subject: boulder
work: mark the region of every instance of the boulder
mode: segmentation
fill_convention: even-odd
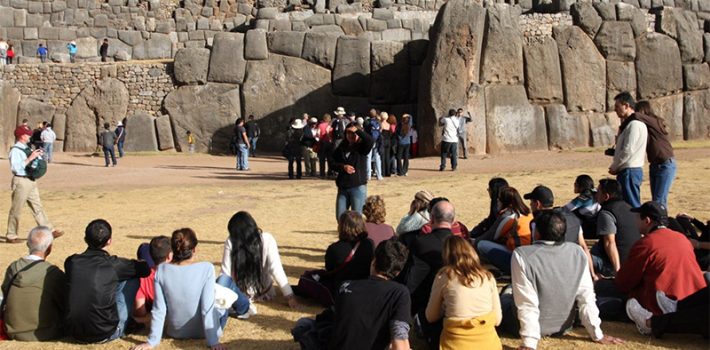
[[[158,148],[161,151],[172,149],[174,148],[174,141],[173,137],[172,128],[169,115],[163,115],[156,118],[155,121],[155,128],[157,132]]]
[[[64,140],[66,132],[66,115],[63,113],[55,113],[51,121],[52,127],[57,137],[57,140]]]
[[[408,57],[404,43],[399,42],[381,41],[374,41],[371,47],[372,54],[371,58],[370,97],[370,101],[374,104],[398,104],[408,102],[409,98],[409,85],[410,87]]]
[[[335,66],[336,50],[339,35],[310,32],[305,34],[305,38],[301,58],[320,65],[327,68],[331,69]]]
[[[532,41],[524,46],[525,70],[525,83],[529,100],[538,103],[562,103],[564,100],[560,64],[557,44],[553,38],[546,37],[539,41]]]
[[[333,93],[337,95],[352,96],[362,96],[364,97],[369,95],[369,78],[371,70],[370,65],[370,41],[362,38],[339,37],[337,42],[336,53],[336,58],[332,76]]]
[[[614,112],[605,114],[595,113],[586,113],[586,116],[589,121],[589,126],[591,138],[591,146],[596,148],[603,147],[613,146],[615,143],[617,132],[619,125],[618,118]]]
[[[179,83],[191,85],[198,84],[203,84],[207,82],[207,78],[210,58],[210,50],[202,48],[185,48],[177,51],[174,62],[174,70],[175,78]]]
[[[70,58],[69,54],[66,53],[54,52],[49,51],[51,52],[49,56],[51,62],[58,63],[69,63],[71,59]]]
[[[173,45],[169,35],[157,33],[151,33],[150,39],[142,41],[139,45],[134,46],[133,53],[133,59],[141,60],[148,59],[157,59],[172,58],[172,47]]]
[[[461,107],[465,109],[465,114],[470,115],[472,119],[471,123],[466,123],[465,126],[467,129],[467,146],[470,152],[474,154],[485,154],[487,151],[487,137],[485,87],[473,83],[467,94],[468,97],[466,105]]]
[[[683,86],[681,58],[676,41],[668,36],[658,33],[650,33],[641,37],[636,40],[637,51],[636,64],[637,87],[639,97],[643,99],[648,99],[680,92]]]
[[[321,115],[332,110],[336,104],[330,87],[331,75],[329,70],[318,65],[295,58],[273,54],[267,60],[257,61],[249,61],[246,78],[242,87],[244,115],[254,115],[259,119],[261,132],[260,145],[268,149],[277,150],[282,146],[289,119],[306,111],[314,115]]]
[[[155,126],[155,118],[142,111],[140,111],[126,119],[125,127],[126,135],[124,150],[130,152],[153,152],[158,150],[157,140]]]
[[[244,58],[247,60],[261,60],[268,59],[269,52],[266,37],[266,31],[262,29],[254,29],[246,32],[244,51]]]
[[[124,83],[114,78],[108,78],[97,81],[82,90],[77,97],[73,100],[66,113],[66,128],[65,151],[72,152],[93,152],[97,146],[97,136],[104,123],[108,122],[113,124],[124,119],[127,111],[129,99],[129,93]]]
[[[486,45],[483,51],[481,74],[481,83],[521,84],[524,80],[522,38],[518,25],[518,18],[521,10],[506,4],[495,4],[487,8],[487,28]]]
[[[267,39],[269,50],[272,53],[285,55],[293,57],[301,57],[305,36],[305,32],[279,31],[275,32],[271,32],[267,34]]]
[[[704,90],[700,91],[689,92],[684,94],[683,123],[684,136],[686,140],[699,139],[705,139],[710,138],[710,90]]]
[[[565,103],[569,111],[592,111],[601,112],[605,111],[606,97],[606,63],[603,57],[597,50],[593,42],[578,26],[559,26],[553,28],[553,36],[557,43],[560,59],[565,97]]]
[[[607,3],[601,2],[597,2],[592,5],[596,9],[600,16],[604,21],[615,21],[617,18],[616,13],[616,9],[614,4],[606,2]]]
[[[76,58],[90,58],[98,56],[98,51],[97,40],[92,37],[86,37],[82,38],[75,39],[77,46],[77,53]]]
[[[710,68],[706,62],[702,64],[689,64],[683,66],[684,88],[685,91],[702,90],[710,88]]]
[[[240,91],[239,86],[233,84],[207,83],[206,85],[192,86],[182,86],[168,94],[164,101],[164,107],[170,116],[174,133],[178,138],[176,143],[181,151],[187,151],[188,147],[185,135],[187,131],[191,131],[196,140],[196,151],[205,152],[210,150],[214,153],[221,153],[228,152],[229,143],[231,139],[235,120],[241,116]]]
[[[7,155],[10,148],[15,143],[14,132],[15,128],[18,123],[17,113],[21,96],[18,90],[12,86],[9,82],[0,81],[0,154]]]
[[[652,108],[656,115],[664,119],[669,131],[669,138],[673,141],[683,140],[684,136],[683,131],[683,94],[676,94],[674,95],[666,96],[648,100]]]
[[[583,116],[568,114],[565,106],[560,104],[552,104],[544,107],[545,111],[547,126],[548,144],[550,150],[561,149],[569,149],[589,146],[589,120]]]
[[[244,34],[240,33],[217,33],[214,38],[213,46],[210,57],[210,66],[208,76],[208,81],[225,83],[240,84],[243,82],[246,68],[246,62],[244,58]]]
[[[27,119],[30,126],[34,128],[36,125],[45,121],[50,122],[55,112],[55,107],[50,103],[41,101],[31,98],[23,98],[19,104],[17,114],[17,120],[20,121],[24,119]]]
[[[614,97],[622,92],[629,92],[632,96],[636,96],[636,91],[637,87],[635,66],[633,62],[621,62],[608,60],[607,62],[607,111],[614,111]]]
[[[132,46],[129,45],[118,39],[113,38],[109,38],[108,57],[115,57],[119,52],[123,51],[127,53],[128,55],[132,54],[133,50]]]
[[[518,151],[548,150],[548,143],[545,120],[545,115],[542,107],[533,105],[528,102],[524,87],[520,85],[492,85],[485,88],[486,120],[488,151],[493,154]]]
[[[602,23],[602,19],[594,8],[591,2],[578,2],[572,5],[570,12],[572,16],[574,25],[578,26],[592,38],[594,38]]]
[[[486,11],[476,0],[449,0],[441,9],[431,30],[432,36],[428,48],[428,53],[422,65],[419,82],[418,109],[418,122],[421,130],[434,130],[434,132],[420,134],[420,153],[425,154],[435,154],[435,145],[439,144],[441,134],[438,127],[438,117],[442,116],[453,106],[467,106],[475,94],[473,92],[479,88],[482,45]]]
[[[626,22],[607,21],[603,23],[594,41],[601,52],[607,60],[624,61],[634,61],[636,54],[635,40],[630,23]]]
[[[677,9],[677,26],[678,38],[677,40],[681,55],[681,58],[684,64],[695,63],[701,63],[704,57],[703,46],[703,33],[698,28],[696,15],[690,11],[684,11]]]

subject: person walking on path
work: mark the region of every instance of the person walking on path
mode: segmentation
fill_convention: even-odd
[[[9,155],[10,167],[13,174],[11,185],[12,193],[12,202],[8,217],[8,222],[6,238],[6,243],[18,243],[18,237],[17,232],[22,211],[22,206],[26,203],[29,205],[38,226],[44,226],[50,229],[54,238],[62,236],[63,232],[59,230],[53,230],[53,226],[45,214],[41,203],[38,186],[35,180],[27,170],[28,166],[31,167],[35,160],[41,157],[43,153],[42,149],[37,149],[31,152],[28,145],[32,132],[27,128],[21,125],[15,129],[14,134],[16,139],[16,143],[11,149]]]
[[[235,130],[235,134],[237,141],[237,170],[246,171],[250,170],[248,164],[248,153],[250,145],[245,126],[244,118],[239,118],[236,123]]]
[[[256,147],[258,139],[260,135],[260,129],[255,119],[255,115],[249,115],[248,120],[245,125],[246,130],[250,145],[249,150],[249,157],[256,157]]]
[[[647,126],[648,136],[646,151],[648,160],[650,164],[649,168],[650,185],[652,196],[652,200],[661,204],[665,207],[667,207],[668,194],[676,174],[676,164],[674,156],[673,148],[669,139],[669,132],[665,120],[654,113],[648,101],[639,101],[636,106],[636,110],[640,112],[636,114],[637,118]]]
[[[455,171],[457,167],[457,147],[459,139],[458,138],[458,131],[460,123],[460,118],[456,114],[455,110],[451,109],[447,116],[441,117],[439,120],[439,125],[443,127],[442,133],[441,150],[441,161],[439,171],[444,171],[446,167],[446,158],[450,157],[452,171]]]
[[[467,136],[467,129],[466,124],[471,122],[472,118],[469,111],[468,115],[463,115],[464,110],[460,107],[457,111],[456,116],[460,118],[459,120],[458,133],[458,147],[462,149],[463,159],[468,159]]]
[[[114,168],[117,164],[114,147],[117,142],[116,134],[110,130],[110,125],[108,122],[104,124],[104,130],[101,131],[99,135],[99,141],[103,151],[105,160],[105,167],[109,167],[109,154]]]
[[[645,153],[647,144],[648,134],[646,125],[640,120],[635,111],[635,102],[633,97],[627,92],[622,92],[615,97],[615,111],[618,117],[622,119],[613,154],[614,158],[612,163],[609,169],[609,173],[616,176],[618,181],[621,185],[624,199],[631,207],[640,207],[640,187],[643,180],[643,172],[642,168],[645,161]]]
[[[123,123],[119,121],[116,128],[114,132],[116,136],[119,155],[119,158],[122,158],[124,156],[124,152],[123,148],[126,136],[126,132]]]

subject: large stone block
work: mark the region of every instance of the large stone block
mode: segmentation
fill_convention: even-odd
[[[535,41],[528,44],[524,45],[525,69],[525,81],[529,100],[539,103],[562,103],[564,99],[562,85],[561,71],[557,44],[554,39],[547,37],[540,41]]]
[[[587,113],[586,116],[588,118],[591,138],[591,144],[593,148],[606,147],[614,145],[619,125],[618,118],[614,112],[605,114],[595,113]]]
[[[684,136],[686,140],[699,139],[705,139],[710,138],[710,90],[704,90],[702,91],[689,92],[684,94],[683,120],[684,130]]]
[[[603,55],[607,60],[624,61],[634,61],[636,54],[635,40],[630,23],[626,22],[607,21],[603,23],[594,41]]]
[[[658,12],[656,23],[656,31],[667,35],[677,41],[681,54],[683,64],[694,63],[699,63],[703,60],[702,33],[698,29],[696,16],[693,12],[687,11],[677,8],[665,7]]]
[[[643,99],[648,99],[672,94],[680,92],[683,86],[681,58],[676,41],[665,35],[658,33],[650,33],[641,37],[636,40],[637,49],[636,66],[636,71],[638,91],[638,95]]]
[[[594,38],[602,23],[602,19],[594,8],[591,2],[579,2],[572,5],[570,12],[572,16],[574,24],[579,27],[592,38]]]
[[[18,107],[17,118],[19,120],[27,119],[29,125],[33,127],[38,124],[44,122],[51,122],[53,116],[55,112],[55,107],[50,103],[30,98],[23,98],[20,102]]]
[[[174,141],[170,119],[169,115],[162,115],[162,116],[155,118],[155,128],[157,132],[158,145],[158,149],[162,151],[172,149],[174,148]]]
[[[21,96],[20,92],[8,82],[0,81],[0,154],[7,155],[10,148],[15,143],[14,130],[18,122],[17,118],[18,108]]]
[[[431,30],[432,38],[428,47],[428,52],[419,75],[418,120],[420,130],[438,130],[438,117],[442,116],[453,106],[467,106],[472,98],[472,92],[479,87],[482,47],[486,10],[473,0],[450,0],[441,9]],[[420,149],[422,154],[435,154],[435,145],[440,143],[441,132],[435,131],[420,135]]]
[[[565,97],[565,104],[569,111],[592,111],[601,112],[605,111],[606,97],[606,63],[603,57],[597,50],[593,42],[578,26],[559,26],[554,28],[553,35],[557,43],[560,59]]]
[[[317,33],[309,32],[311,33],[306,33],[301,57],[304,59],[322,66],[331,69],[335,66],[336,50],[338,38],[338,35],[324,33]]]
[[[188,130],[196,137],[196,151],[207,152],[210,146],[213,153],[223,153],[228,151],[228,147],[232,134],[235,120],[241,116],[240,90],[238,85],[213,83],[209,83],[205,85],[193,86],[182,86],[168,94],[164,101],[164,107],[170,116],[174,132],[178,137],[177,144],[183,152],[189,150],[185,135]],[[209,118],[205,118],[205,111],[209,111]]]
[[[247,31],[245,39],[244,58],[248,60],[261,60],[268,59],[269,52],[266,37],[266,31],[262,29],[255,29]]]
[[[175,78],[179,83],[191,85],[194,84],[203,84],[207,82],[208,68],[209,68],[210,52],[208,49],[200,48],[187,48],[178,50],[175,56],[174,67]]]
[[[372,54],[371,58],[370,101],[374,104],[398,104],[408,102],[409,98],[409,73],[408,56],[403,42],[374,41],[371,48]]]
[[[369,96],[370,54],[370,42],[365,39],[361,38],[339,37],[337,43],[335,65],[332,74],[333,93],[337,95],[352,96]]]
[[[704,60],[705,62],[709,62],[710,64],[710,33],[706,33],[703,35],[704,43],[704,55],[705,53]]]
[[[141,32],[137,31],[133,31],[122,30],[118,31],[118,38],[125,43],[131,46],[135,46],[141,44],[143,40],[141,33]]]
[[[279,31],[277,32],[270,32],[267,36],[269,51],[273,53],[285,55],[293,57],[301,57],[305,36],[305,32],[293,32]]]
[[[57,140],[64,140],[66,132],[66,114],[62,113],[56,113],[53,117],[51,122],[53,130],[57,136]]]
[[[331,75],[329,70],[318,65],[295,58],[273,54],[266,61],[248,61],[247,75],[242,88],[244,115],[255,115],[260,121],[260,127],[263,134],[259,141],[268,149],[276,150],[282,146],[289,119],[306,111],[315,115],[331,112],[336,103],[330,87]]]
[[[550,150],[561,149],[569,149],[589,146],[589,122],[587,118],[582,115],[576,114],[568,114],[565,105],[555,104],[545,106],[545,111],[547,126],[548,144]]]
[[[354,18],[343,18],[341,25],[341,27],[345,34],[351,36],[357,36],[364,32],[364,30],[362,26],[358,20]]]
[[[210,67],[208,75],[208,81],[237,84],[241,84],[244,79],[246,64],[244,57],[244,34],[240,33],[220,33],[214,36],[213,46],[210,58]]]
[[[592,4],[603,20],[608,21],[615,21],[617,18],[616,13],[616,9],[614,4],[606,2],[597,2]]]
[[[96,39],[92,37],[87,37],[83,38],[76,39],[77,49],[77,58],[89,58],[98,56],[98,44]]]
[[[132,116],[126,118],[125,128],[126,132],[126,139],[124,147],[125,151],[132,152],[153,152],[158,150],[157,140],[155,126],[155,118],[146,113],[141,111]]]
[[[157,59],[172,58],[172,49],[173,45],[169,35],[157,33],[151,33],[150,39],[142,41],[142,42],[134,47],[133,52],[133,58],[138,60],[147,59]]]
[[[677,94],[648,100],[648,101],[656,115],[664,119],[669,131],[669,137],[672,141],[683,140],[684,136],[683,131],[683,94]]]
[[[13,27],[14,25],[15,18],[14,16],[13,9],[8,7],[0,7],[0,27]]]
[[[520,84],[524,81],[522,37],[518,25],[519,9],[505,4],[496,4],[487,8],[487,36],[486,45],[483,51],[482,75],[481,82],[486,83]]]
[[[524,87],[520,85],[493,85],[485,88],[487,141],[489,153],[501,153],[519,151],[548,150],[548,144],[544,111],[542,107],[529,104]]]
[[[606,63],[607,65],[607,111],[614,111],[614,97],[622,92],[629,92],[632,96],[636,96],[636,90],[637,86],[636,81],[636,72],[634,62],[620,62],[608,60]]]
[[[702,90],[710,88],[710,68],[706,62],[702,64],[692,64],[684,65],[683,67],[684,87],[685,91]]]

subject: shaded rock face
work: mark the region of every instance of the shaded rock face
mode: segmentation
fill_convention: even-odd
[[[84,89],[74,100],[66,112],[66,128],[65,151],[74,152],[83,152],[94,151],[98,144],[97,134],[103,127],[104,122],[108,122],[114,125],[125,118],[128,106],[128,91],[123,82],[113,78],[101,79],[94,84]]]
[[[695,91],[684,94],[683,118],[684,132],[684,136],[686,140],[710,138],[710,88],[709,90]]]
[[[164,107],[170,117],[174,132],[177,138],[177,145],[184,151],[188,150],[186,132],[191,131],[196,140],[196,150],[202,152],[223,153],[228,152],[228,147],[233,131],[233,126],[237,118],[241,116],[240,90],[238,85],[231,84],[210,83],[199,86],[183,86],[168,94],[164,101]]]
[[[681,92],[683,83],[682,76],[682,68],[680,54],[676,41],[666,35],[655,33],[650,33],[637,39],[636,76],[637,76],[638,94],[640,98],[647,99]]]
[[[371,69],[370,64],[370,43],[367,39],[359,38],[339,37],[337,44],[335,66],[332,73],[333,89],[333,93],[337,95],[367,97],[369,93],[369,81]]]
[[[601,112],[605,111],[606,99],[606,62],[601,54],[597,50],[593,42],[578,26],[560,26],[554,28],[553,34],[558,46],[561,64],[565,97],[565,105],[569,111],[590,111]]]
[[[425,153],[432,154],[441,137],[440,128],[437,123],[438,117],[442,116],[450,109],[459,106],[468,106],[470,101],[474,96],[480,80],[480,64],[486,12],[475,0],[451,0],[443,6],[438,15],[431,32],[433,36],[429,44],[427,56],[422,66],[419,82],[418,124],[421,130],[433,130],[429,133],[423,133],[420,137],[420,148]]]
[[[9,83],[0,81],[0,154],[7,154],[10,148],[15,143],[14,132],[15,128],[18,124],[18,119],[17,115],[18,111],[18,107],[21,96],[18,90]]]
[[[35,128],[40,123],[45,122],[43,121],[51,122],[55,111],[55,107],[49,103],[47,103],[30,98],[23,98],[19,104],[17,114],[17,120],[20,121],[24,119],[28,119],[28,124],[31,128]]]
[[[331,111],[337,102],[330,89],[331,76],[330,71],[318,65],[291,57],[271,54],[268,60],[252,61],[248,63],[247,75],[242,88],[244,115],[253,115],[258,119],[262,135],[259,142],[266,148],[277,149],[282,146],[284,141],[289,119],[294,117],[298,117],[305,112],[316,115]]]
[[[404,43],[396,42],[377,41],[372,43],[371,47],[372,53],[371,57],[370,100],[373,104],[395,104],[407,102],[410,96],[409,92],[410,82],[409,78],[410,70],[408,63],[407,51],[404,48]]]
[[[542,107],[529,104],[523,86],[494,85],[486,87],[485,91],[488,150],[491,153],[502,153],[527,150],[548,150],[548,143],[544,111]]]
[[[140,112],[132,116],[126,118],[125,128],[126,132],[126,138],[124,147],[127,152],[149,152],[158,150],[155,125],[155,118],[144,112]]]
[[[545,113],[547,125],[548,139],[549,149],[569,149],[581,147],[587,147],[589,144],[589,122],[586,117],[567,113],[566,106],[557,104],[555,105],[547,105],[545,108]]]

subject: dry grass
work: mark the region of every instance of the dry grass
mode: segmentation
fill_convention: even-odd
[[[134,255],[137,245],[159,234],[169,235],[174,229],[187,226],[195,229],[199,237],[198,260],[213,262],[217,268],[221,260],[222,244],[227,237],[226,224],[232,214],[239,210],[249,210],[264,230],[273,233],[277,240],[286,273],[293,284],[304,270],[322,266],[325,247],[335,240],[334,198],[336,190],[333,183],[320,180],[289,181],[284,179],[285,162],[274,158],[253,160],[251,173],[238,173],[233,170],[234,160],[226,157],[194,156],[161,156],[129,157],[122,160],[117,168],[102,168],[102,160],[81,155],[61,154],[47,176],[40,183],[44,206],[55,225],[65,230],[66,236],[57,241],[49,261],[61,267],[66,256],[84,250],[83,229],[90,220],[101,217],[111,222],[114,228],[114,243],[108,250],[113,254],[130,257]],[[541,182],[551,187],[561,204],[573,197],[572,183],[576,174],[587,173],[596,178],[604,176],[609,159],[594,153],[560,152],[478,158],[462,162],[457,173],[435,171],[437,159],[418,159],[413,161],[409,177],[370,183],[369,194],[382,194],[387,202],[388,222],[395,225],[404,214],[415,191],[424,188],[449,198],[456,206],[459,219],[471,226],[486,215],[488,204],[486,182],[494,175],[506,177],[512,185],[525,192]],[[246,321],[230,319],[223,340],[232,349],[299,349],[291,340],[290,329],[298,318],[315,314],[319,309],[306,303],[301,310],[289,310],[281,297],[274,301],[258,305],[258,315]],[[678,151],[680,162],[679,173],[671,195],[670,207],[673,212],[684,211],[707,216],[710,211],[710,195],[707,176],[710,165],[707,148]],[[708,349],[708,342],[696,336],[668,336],[662,340],[639,336],[632,324],[604,322],[602,326],[606,333],[625,339],[626,343],[612,349]],[[0,349],[125,349],[146,339],[144,333],[103,345],[79,345],[66,341],[40,344],[35,343],[0,342]],[[561,339],[544,339],[540,349],[595,349],[600,347],[589,340],[582,328]],[[0,266],[5,266],[25,253],[24,245],[0,244]],[[205,347],[202,340],[182,341],[164,340],[160,349],[195,349]],[[0,214],[9,211],[10,193],[4,185],[0,194]],[[9,184],[7,160],[0,163],[0,183]],[[29,210],[24,211],[21,232],[27,232],[33,224]],[[518,346],[518,339],[505,337],[502,342],[508,347]],[[413,348],[422,349],[421,341],[413,340]],[[646,183],[642,192],[645,198],[649,195]]]

